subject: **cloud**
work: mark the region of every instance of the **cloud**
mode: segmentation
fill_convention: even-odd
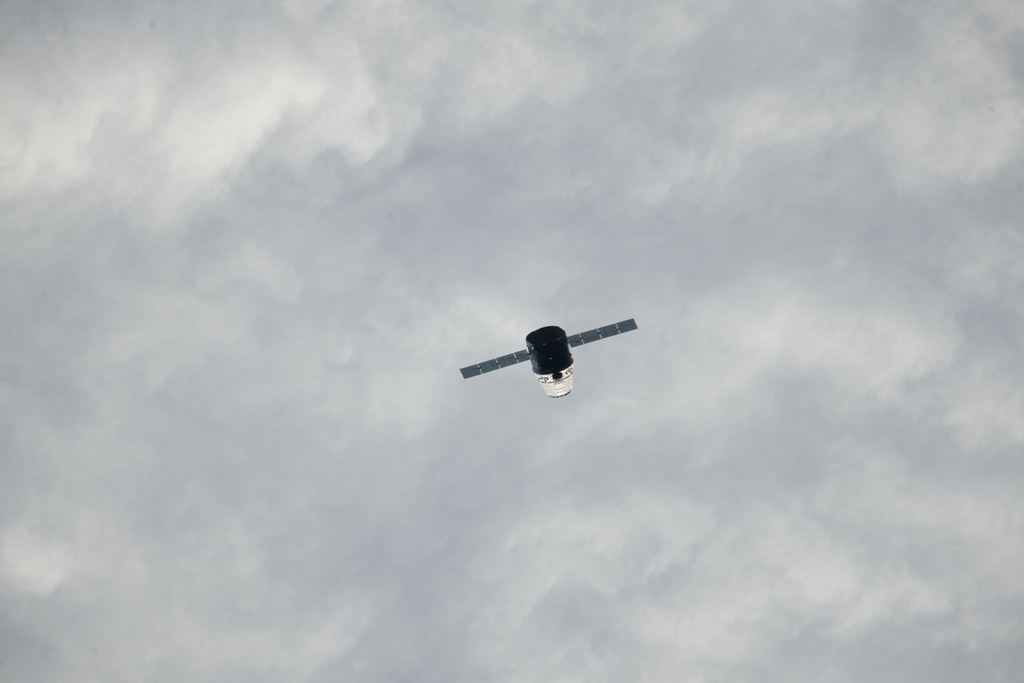
[[[0,211],[4,216],[0,302],[0,593],[8,619],[0,627],[0,678],[98,680],[793,680],[1012,680],[1021,663],[1021,518],[1017,492],[1021,430],[1019,165],[1020,73],[1018,3],[941,7],[928,3],[635,3],[627,8],[574,0],[551,3],[309,2],[3,6],[0,89]],[[634,316],[638,331],[576,350],[576,389],[567,399],[547,400],[525,366],[463,381],[459,366],[522,348],[528,330],[551,323],[576,331]]]
[[[925,29],[920,51],[909,56],[907,63],[896,65],[886,87],[893,90],[895,106],[887,107],[882,114],[890,148],[894,150],[894,173],[899,182],[916,185],[942,180],[955,180],[971,183],[990,178],[1019,157],[1024,139],[1024,93],[1003,53],[1003,46],[1013,31],[1024,27],[1024,15],[1010,6],[995,4],[980,11],[976,8],[964,9]]]
[[[62,584],[74,570],[74,558],[71,552],[59,543],[49,542],[27,528],[22,527],[8,530],[4,535],[1,552],[3,571],[7,578],[5,582],[24,592],[34,596],[45,597]]]

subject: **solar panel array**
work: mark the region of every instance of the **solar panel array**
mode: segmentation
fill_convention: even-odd
[[[464,367],[460,371],[465,379],[523,362],[530,362],[530,357],[528,351],[524,349],[508,355],[482,362],[472,366]]]
[[[607,338],[611,336],[638,329],[634,319],[630,319],[616,324],[590,330],[577,334],[571,335],[567,338],[570,347],[574,348],[581,345]]]
[[[622,333],[638,329],[633,318],[622,322],[572,335],[567,338],[570,347],[576,347]],[[459,369],[465,379],[523,362],[528,362],[530,358],[528,351],[522,350],[511,354]]]

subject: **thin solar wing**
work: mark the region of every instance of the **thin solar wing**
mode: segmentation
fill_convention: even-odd
[[[525,349],[520,351],[493,359],[488,360],[474,365],[465,367],[460,369],[462,376],[466,379],[519,363],[529,361],[529,353]]]
[[[568,337],[570,347],[574,347],[582,344],[586,344],[626,332],[638,329],[634,319],[630,319],[616,324],[590,330],[574,335]]]

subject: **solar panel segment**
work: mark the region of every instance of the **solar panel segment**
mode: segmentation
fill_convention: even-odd
[[[522,362],[528,362],[530,358],[528,353],[525,349],[511,354],[494,359],[492,359],[470,366],[459,369],[465,379]]]

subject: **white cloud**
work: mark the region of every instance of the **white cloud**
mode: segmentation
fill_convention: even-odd
[[[678,186],[710,178],[723,184],[747,167],[751,155],[789,145],[804,150],[819,148],[835,138],[856,133],[877,146],[899,186],[921,190],[952,182],[977,183],[988,179],[1019,158],[1024,147],[1024,88],[1015,78],[1003,44],[1024,27],[1024,13],[1011,3],[975,3],[947,13],[932,13],[921,23],[921,34],[909,37],[901,50],[883,53],[884,63],[873,64],[868,56],[857,57],[838,34],[834,44],[822,44],[795,81],[783,74],[774,74],[705,107],[699,123],[701,134],[688,148],[657,151],[673,159],[668,169],[659,168],[660,182],[638,193],[664,197],[657,187],[666,183]],[[851,6],[833,20],[857,26],[859,6]],[[865,74],[865,65],[878,73]],[[823,34],[834,35],[830,25]]]
[[[82,185],[118,209],[135,206],[135,218],[146,224],[179,225],[196,205],[221,196],[241,167],[265,145],[296,164],[306,163],[319,152],[335,148],[355,165],[366,163],[397,134],[402,137],[416,126],[416,116],[401,104],[380,100],[374,80],[359,55],[358,29],[323,38],[313,42],[338,41],[331,49],[305,53],[296,48],[304,36],[268,36],[260,25],[251,22],[245,48],[221,52],[196,35],[191,46],[175,49],[162,32],[94,46],[79,35],[49,47],[48,60],[59,67],[39,78],[38,67],[28,61],[3,63],[5,99],[15,104],[0,120],[0,139],[6,141],[1,165],[3,199],[9,201],[60,196]],[[25,39],[32,50],[43,50]]]
[[[0,61],[0,205],[4,213],[0,368],[0,589],[15,608],[0,629],[0,678],[90,680],[678,680],[800,680],[808,670],[838,681],[871,679],[884,659],[892,680],[943,680],[915,663],[949,659],[948,671],[1016,672],[1022,566],[1015,448],[1024,440],[1019,353],[1023,249],[1016,224],[1021,93],[1005,49],[1022,23],[1019,2],[943,8],[926,3],[786,3],[766,9],[739,2],[611,6],[585,2],[479,4],[394,1],[355,4],[292,0],[279,7],[190,4],[139,9],[48,7],[50,19],[16,11]],[[638,332],[579,351],[577,391],[557,403],[545,398],[525,367],[464,383],[458,366],[521,348],[523,333],[546,322],[609,323],[612,309],[639,318]]]
[[[75,570],[76,564],[74,556],[70,549],[56,539],[50,539],[28,527],[23,525],[6,530],[0,542],[0,574],[4,579],[5,588],[12,588],[17,592],[23,592],[36,597],[45,597],[67,580]]]
[[[913,383],[945,369],[953,360],[960,341],[952,317],[940,307],[915,305],[912,300],[885,296],[884,290],[873,286],[855,293],[827,287],[814,289],[804,281],[782,277],[753,277],[675,308],[657,342],[669,352],[655,367],[647,366],[638,390],[649,393],[653,404],[637,409],[631,405],[634,395],[606,397],[593,417],[593,424],[629,433],[638,425],[673,425],[693,433],[713,433],[740,414],[757,414],[774,401],[773,390],[779,380],[814,380],[824,399],[834,402],[831,409],[842,412],[902,404],[917,405],[922,398]]]
[[[804,372],[821,372],[855,394],[864,394],[886,400],[896,397],[907,382],[924,376],[950,360],[957,339],[949,321],[943,319],[940,312],[913,309],[908,303],[863,296],[853,303],[842,297],[832,298],[791,283],[754,281],[695,306],[693,318],[707,349],[718,347],[721,358],[715,365],[716,375],[726,377],[725,386],[747,383],[754,374],[776,367]]]
[[[956,427],[968,447],[983,450],[1006,442],[1017,446],[1024,445],[1024,391],[1018,373],[1008,376],[998,363],[972,363],[961,380],[952,385],[948,400],[950,405],[946,418],[948,423]]]
[[[917,187],[939,180],[975,183],[991,177],[1009,163],[1019,158],[1024,145],[1024,89],[1015,81],[998,44],[1014,31],[1024,30],[1024,12],[1007,4],[992,3],[988,6],[968,6],[923,27],[924,41],[920,51],[912,54],[905,63],[893,65],[892,73],[886,80],[884,100],[888,105],[879,110],[893,154],[891,159],[896,177],[901,183]]]

